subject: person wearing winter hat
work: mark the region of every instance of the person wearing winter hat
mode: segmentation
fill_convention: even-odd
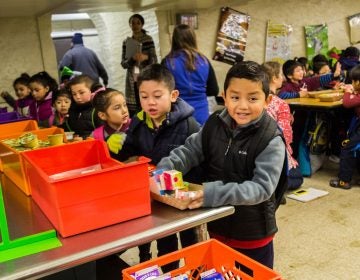
[[[60,73],[61,73],[65,66],[75,71],[80,72],[91,77],[94,81],[99,82],[99,78],[101,78],[104,85],[107,86],[108,82],[108,76],[107,72],[95,52],[90,49],[85,47],[83,43],[83,33],[75,33],[72,38],[72,47],[66,52],[61,60],[59,65],[59,69]]]
[[[72,42],[74,44],[83,44],[83,38],[82,40],[83,34],[81,33],[76,33],[73,35]]]
[[[342,65],[342,69],[345,73],[345,83],[347,84],[351,84],[352,82],[349,74],[352,68],[356,66],[360,63],[359,59],[360,55],[360,52],[358,48],[353,46],[350,46],[343,50],[339,59],[339,61]]]

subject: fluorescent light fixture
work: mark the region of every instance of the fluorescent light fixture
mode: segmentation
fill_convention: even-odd
[[[80,20],[86,20],[90,19],[89,15],[86,13],[74,13],[70,14],[53,14],[52,17],[52,21],[63,21]]]

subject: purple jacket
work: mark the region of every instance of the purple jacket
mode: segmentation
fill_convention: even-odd
[[[321,87],[324,87],[328,85],[333,79],[333,74],[326,74],[324,75],[313,77],[309,77],[305,78],[298,83],[298,84],[287,81],[282,87],[279,92],[278,96],[282,99],[299,98],[300,94],[299,95],[300,89],[305,85],[308,91],[313,91],[317,90]]]
[[[52,92],[49,92],[47,96],[45,96],[45,99],[40,101],[36,101],[30,104],[30,115],[33,119],[37,120],[40,127],[49,127],[49,119],[52,114],[53,114],[52,105]]]
[[[21,114],[22,116],[29,117],[30,115],[30,110],[31,104],[35,103],[35,101],[31,95],[30,95],[26,97],[25,98],[16,100],[14,108],[14,110]]]

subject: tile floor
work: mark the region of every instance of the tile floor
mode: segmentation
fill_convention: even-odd
[[[349,190],[334,189],[328,186],[329,178],[336,177],[338,165],[328,161],[323,167],[309,178],[305,178],[304,188],[311,187],[329,191],[329,195],[309,202],[304,203],[293,200],[287,198],[287,204],[280,206],[277,215],[279,231],[274,241],[275,251],[275,269],[284,279],[293,280],[308,280],[320,279],[333,280],[342,279],[351,280],[360,279],[360,186],[355,186]],[[138,263],[137,248],[125,252],[121,257],[132,265]],[[155,253],[154,241],[152,248]]]

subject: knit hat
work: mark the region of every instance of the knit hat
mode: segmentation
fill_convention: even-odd
[[[302,67],[304,66],[299,62],[294,60],[287,60],[283,65],[282,67],[284,76],[285,76],[287,80],[289,80],[289,76],[292,76],[293,73],[295,68],[299,66]]]
[[[82,40],[83,34],[81,33],[75,33],[72,39],[73,44],[83,44],[83,38]]]

